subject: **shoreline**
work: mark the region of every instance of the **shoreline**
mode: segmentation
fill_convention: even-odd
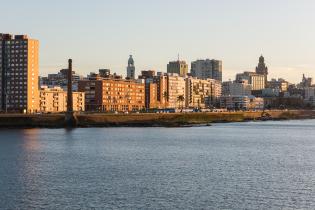
[[[127,114],[110,114],[104,113],[82,114],[75,114],[75,120],[76,118],[78,128],[85,128],[102,127],[106,128],[111,127],[167,127],[165,128],[180,127],[212,126],[210,124],[219,123],[244,122],[257,121],[271,121],[288,120],[311,119],[315,119],[315,110],[288,110],[286,111],[272,110],[264,112],[260,111],[254,112],[232,112],[212,113],[214,112],[206,113],[177,113],[159,114],[153,113]],[[65,114],[46,114],[36,115],[14,114],[0,114],[0,128],[66,128],[65,119]]]

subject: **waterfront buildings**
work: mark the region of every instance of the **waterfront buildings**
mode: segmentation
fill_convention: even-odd
[[[79,80],[79,92],[85,92],[85,103],[86,105],[85,110],[88,111],[113,112],[117,111],[122,112],[139,111],[145,109],[145,84],[138,81],[132,80],[127,80],[112,76],[107,78],[102,77],[98,74],[93,74],[95,75],[90,76],[88,80]]]
[[[279,97],[280,95],[280,89],[276,88],[266,88],[262,90],[262,97],[266,98],[267,97]]]
[[[259,62],[255,72],[246,72],[236,75],[235,82],[222,82],[222,61],[206,59],[193,61],[191,65],[191,74],[188,74],[188,64],[184,61],[171,61],[167,66],[167,73],[157,73],[153,70],[143,71],[136,80],[134,59],[131,54],[128,61],[126,80],[121,75],[111,74],[109,69],[100,69],[98,73],[90,73],[86,79],[72,71],[73,90],[74,111],[85,111],[120,112],[139,111],[144,109],[179,108],[206,108],[223,106],[223,108],[246,109],[259,109],[261,102],[260,97],[264,97],[270,107],[279,106],[299,107],[301,100],[305,99],[305,103],[314,104],[314,92],[311,78],[306,78],[304,74],[302,82],[296,86],[291,85],[283,79],[267,81],[268,71],[263,55],[259,58]],[[45,112],[60,112],[65,111],[66,103],[65,99],[67,86],[67,69],[62,69],[56,74],[51,74],[42,78],[40,84],[48,86],[39,91],[38,72],[38,54],[39,42],[24,35],[0,34],[0,111],[33,113],[38,111]],[[84,93],[77,93],[78,89]]]
[[[262,98],[257,98],[253,96],[221,96],[220,101],[220,106],[221,108],[225,108],[229,110],[263,110],[264,108],[264,99]]]
[[[168,75],[167,73],[168,91],[168,108],[182,108],[184,101],[182,101],[179,100],[182,96],[185,101],[185,93],[186,93],[185,89],[186,87],[185,78],[178,75],[179,74],[173,73],[169,73]]]
[[[252,86],[252,90],[260,90],[264,89],[266,84],[265,83],[265,75],[258,74],[254,72],[245,72],[236,75],[236,82],[241,82],[245,80],[247,80],[249,85],[250,83]]]
[[[153,81],[157,86],[156,85],[157,91],[157,101],[159,105],[159,108],[164,108],[168,107],[169,98],[168,87],[168,78],[167,74],[160,72],[159,73],[158,71],[157,76],[153,77]]]
[[[222,61],[218,60],[213,60],[208,59],[204,60],[198,60],[191,63],[191,75],[200,79],[214,79],[222,82]]]
[[[252,87],[252,85],[247,83],[249,82],[247,80],[243,80],[238,82],[236,81],[232,82],[232,81],[223,82],[222,85],[222,95],[227,96],[232,95],[247,96],[251,95]]]
[[[289,83],[283,79],[281,78],[277,79],[279,80],[273,79],[270,81],[268,81],[267,86],[268,88],[275,89],[279,89],[280,92],[284,92],[288,91]]]
[[[127,78],[130,79],[134,80],[135,78],[135,65],[134,60],[131,54],[128,60],[127,73]]]
[[[188,71],[188,63],[187,65],[186,61],[182,61],[176,60],[178,61],[172,61],[168,63],[170,64],[167,64],[167,73],[175,73],[179,75],[180,76],[185,77],[187,75]]]
[[[30,113],[37,112],[39,108],[38,73],[39,75],[39,41],[34,39],[29,39],[26,35],[22,35],[0,34],[0,70],[1,74],[0,81],[1,87],[0,85],[1,107],[2,111],[15,112],[26,112]]]
[[[62,112],[66,112],[67,110],[67,92],[60,87],[57,87],[49,88],[46,86],[42,86],[40,90],[40,111],[45,113],[52,112],[50,113]],[[73,92],[73,111],[84,111],[85,109],[85,93],[83,92]]]
[[[266,66],[264,57],[261,55],[259,59],[259,62],[257,67],[256,68],[256,73],[264,76],[265,86],[266,88],[267,84],[268,78],[267,79],[268,75],[268,67]]]
[[[185,79],[186,81],[186,89],[185,102],[187,108],[206,108],[214,106],[219,102],[219,98],[221,94],[221,85],[219,81],[212,79],[204,79],[206,80],[195,78],[197,77],[189,77]]]
[[[305,88],[310,87],[313,85],[313,79],[309,77],[306,77],[304,73],[302,79],[301,84],[300,82],[297,86],[299,87],[297,88],[303,88],[301,89]]]
[[[307,102],[310,106],[314,107],[315,105],[315,87],[308,87],[306,88],[305,89],[305,98],[306,104]]]
[[[61,69],[58,73],[52,74],[48,74],[48,76],[46,77],[42,77],[40,83],[41,86],[47,86],[52,88],[58,86],[65,90],[67,90],[67,75],[68,69]],[[78,74],[77,75],[75,71],[72,71],[72,87],[73,91],[77,91],[78,89],[78,81],[83,79],[83,76],[82,76]]]
[[[141,71],[141,75],[138,78],[144,82],[145,86],[145,107],[148,109],[159,108],[159,104],[160,105],[157,99],[158,90],[157,89],[157,85],[154,81],[155,76],[155,71],[153,70],[148,70],[146,71]]]

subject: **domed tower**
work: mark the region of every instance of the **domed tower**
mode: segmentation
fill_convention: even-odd
[[[256,73],[262,75],[266,76],[265,77],[265,86],[267,86],[267,82],[268,82],[267,78],[268,74],[268,67],[266,66],[264,57],[261,55],[259,59],[259,62],[257,67],[256,68]]]
[[[127,73],[127,78],[131,79],[135,79],[135,68],[134,61],[132,56],[131,54],[128,60]]]

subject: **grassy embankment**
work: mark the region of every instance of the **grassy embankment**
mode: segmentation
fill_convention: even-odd
[[[115,127],[119,126],[142,127],[151,127],[155,126],[170,127],[175,127],[197,125],[214,123],[219,122],[239,122],[253,120],[259,120],[263,112],[233,112],[231,113],[184,113],[162,114],[130,114],[126,115],[120,114],[80,114],[76,115],[78,127]],[[58,128],[65,127],[65,119],[64,115],[60,114],[34,115],[12,114],[0,114],[0,127],[10,128],[29,127],[37,127]],[[299,119],[315,119],[315,111],[307,110],[298,110],[296,111],[268,111],[273,120]]]

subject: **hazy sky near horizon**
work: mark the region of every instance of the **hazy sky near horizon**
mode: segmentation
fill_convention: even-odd
[[[25,34],[40,40],[40,75],[56,72],[67,65],[67,58],[73,58],[75,70],[84,75],[102,68],[109,68],[114,72],[125,75],[127,62],[130,53],[134,56],[137,73],[139,74],[141,70],[152,69],[165,72],[168,61],[177,59],[177,54],[189,63],[194,60],[203,58],[218,59],[223,60],[223,73],[224,79],[233,79],[236,73],[254,69],[258,62],[258,57],[263,53],[270,72],[270,77],[281,77],[293,82],[301,81],[302,73],[315,78],[315,0],[309,0],[193,0],[99,0],[56,0],[52,1],[34,0],[20,0],[10,1],[0,0],[2,10],[0,14],[1,33]]]

